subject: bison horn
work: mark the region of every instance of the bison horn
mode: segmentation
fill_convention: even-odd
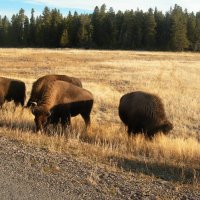
[[[37,106],[37,102],[31,102],[31,106]]]

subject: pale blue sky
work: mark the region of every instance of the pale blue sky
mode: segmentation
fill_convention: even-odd
[[[64,15],[68,15],[67,14],[70,9],[73,13],[75,10],[79,13],[84,13],[93,12],[95,5],[100,6],[105,3],[108,8],[113,7],[115,11],[122,10],[122,11],[131,9],[135,10],[138,8],[144,11],[147,11],[149,7],[153,8],[157,7],[159,11],[160,10],[164,12],[169,10],[171,5],[172,7],[176,4],[180,5],[183,9],[187,8],[189,12],[196,12],[200,11],[200,0],[145,0],[55,0],[0,0],[0,15],[2,16],[6,15],[10,17],[18,12],[20,8],[23,8],[29,17],[31,8],[34,8],[36,15],[40,14],[46,5],[51,8],[58,8]]]

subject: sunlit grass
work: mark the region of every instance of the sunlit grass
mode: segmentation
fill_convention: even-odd
[[[190,170],[190,175],[195,182],[199,182],[200,160],[200,77],[200,55],[193,53],[174,53],[152,52],[108,51],[63,50],[33,49],[0,49],[0,76],[22,79],[27,85],[27,99],[29,96],[32,84],[35,79],[43,75],[53,73],[64,74],[79,77],[83,83],[83,87],[91,91],[94,95],[95,101],[91,117],[92,121],[91,126],[86,133],[84,123],[80,116],[72,119],[72,131],[67,131],[67,136],[58,136],[61,131],[60,127],[54,131],[49,126],[49,135],[35,133],[35,127],[32,114],[29,110],[20,108],[15,109],[12,103],[5,104],[3,108],[0,112],[0,134],[22,141],[30,145],[36,145],[54,152],[66,153],[70,153],[85,159],[92,159],[110,163],[114,166],[121,168],[127,168],[139,170],[138,165],[141,167],[141,163],[147,166],[144,170],[149,171],[150,175],[155,170],[167,169],[166,176],[169,171],[180,176],[179,169],[183,170],[182,177],[185,171]],[[160,134],[152,140],[147,140],[141,135],[132,138],[128,138],[125,127],[121,122],[118,116],[118,106],[120,97],[125,93],[136,90],[141,90],[157,94],[162,98],[164,103],[166,112],[169,119],[174,125],[173,131],[167,136]]]

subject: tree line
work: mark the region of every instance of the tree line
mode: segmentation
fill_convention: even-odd
[[[34,14],[34,9],[32,9],[30,19],[25,13],[24,9],[20,9],[18,13],[13,15],[10,20],[7,16],[0,16],[0,47],[45,47],[56,48],[60,47],[79,48],[112,49],[143,50],[154,50],[177,51],[183,51],[185,50],[200,51],[200,12],[195,13],[184,10],[179,6],[175,4],[174,7],[164,14],[156,8],[154,10],[150,8],[146,13],[138,9],[135,11],[131,10],[114,12],[112,7],[107,10],[105,3],[100,7],[96,6],[92,14],[79,14],[76,12],[63,16],[58,9],[50,9],[46,6],[41,15],[36,17]]]

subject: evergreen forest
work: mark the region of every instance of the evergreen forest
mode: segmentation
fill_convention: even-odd
[[[66,17],[62,15],[58,9],[52,9],[45,7],[41,15],[35,17],[35,12],[32,8],[30,17],[27,16],[24,9],[20,9],[18,13],[12,15],[11,20],[6,16],[0,16],[0,47],[25,47],[58,48],[74,48],[97,49],[114,49],[137,50],[151,50],[174,51],[200,51],[200,11],[196,13],[189,13],[186,9],[184,10],[179,6],[175,4],[168,12],[164,13],[155,9],[150,8],[147,12],[137,9],[136,11],[132,10],[121,11],[115,12],[112,7],[107,9],[105,3],[100,7],[96,6],[91,14],[66,13]]]

